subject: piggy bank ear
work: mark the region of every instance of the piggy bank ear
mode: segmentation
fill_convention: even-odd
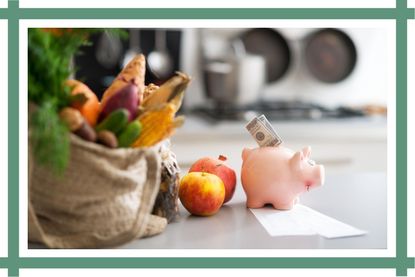
[[[311,155],[311,148],[312,147],[308,146],[304,148],[303,147],[302,152],[305,158],[309,159]]]
[[[242,160],[246,160],[246,159],[251,152],[252,150],[248,148],[244,148],[242,152]]]
[[[291,158],[290,163],[290,164],[294,169],[299,170],[302,168],[302,161],[304,160],[304,156],[302,151],[299,151],[294,154],[295,155]]]

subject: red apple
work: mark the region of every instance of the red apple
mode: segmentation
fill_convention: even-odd
[[[181,179],[179,189],[179,197],[182,204],[191,214],[201,216],[209,216],[218,212],[223,203],[225,196],[225,188],[221,179],[215,175],[203,172],[193,172],[187,174]]]
[[[205,172],[213,174],[219,177],[223,182],[225,186],[225,198],[224,203],[228,202],[233,196],[235,191],[236,185],[236,174],[234,170],[225,164],[227,158],[221,154],[218,159],[207,157],[200,159],[193,164],[188,172]]]

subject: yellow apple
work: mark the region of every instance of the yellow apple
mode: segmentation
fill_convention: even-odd
[[[209,216],[218,212],[224,201],[225,197],[225,187],[223,181],[216,175],[204,172],[190,172],[181,179],[179,189],[179,197],[182,204],[191,214],[201,216]]]
[[[202,158],[197,161],[193,164],[189,170],[189,172],[205,172],[213,174],[219,177],[223,182],[225,186],[225,197],[224,204],[231,200],[235,191],[236,185],[236,174],[234,170],[225,163],[227,159],[225,155],[220,155],[218,159],[207,157]]]

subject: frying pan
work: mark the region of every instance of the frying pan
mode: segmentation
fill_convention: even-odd
[[[322,29],[310,35],[305,47],[305,58],[307,66],[311,74],[320,81],[327,83],[337,83],[343,80],[349,76],[355,67],[357,59],[357,53],[355,45],[349,36],[339,29],[333,29]]]
[[[269,84],[276,81],[283,77],[289,68],[291,60],[291,53],[286,39],[276,30],[267,28],[254,28],[256,29],[251,29],[243,33],[240,37],[245,46],[247,52],[263,56],[266,61],[267,74],[266,79]]]

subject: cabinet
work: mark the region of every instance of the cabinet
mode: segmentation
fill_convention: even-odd
[[[386,172],[387,162],[387,125],[385,119],[350,119],[322,122],[272,122],[275,129],[282,138],[286,146],[298,151],[309,144],[312,148],[312,158],[317,162],[325,165],[327,174],[342,173],[352,173],[372,171],[381,171]],[[229,164],[237,170],[240,169],[242,163],[241,156],[242,148],[247,147],[252,148],[257,147],[256,143],[245,129],[245,122],[223,122],[212,125],[200,119],[188,117],[186,123],[172,139],[172,149],[176,153],[179,164],[183,170],[187,170],[193,162],[202,157],[207,156],[215,157],[222,154],[228,157]]]

